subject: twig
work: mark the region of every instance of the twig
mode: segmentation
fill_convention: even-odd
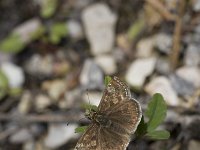
[[[70,123],[78,123],[82,116],[83,119],[83,116],[81,112],[75,112],[77,113],[72,112],[74,113],[58,114],[42,114],[38,115],[34,114],[28,115],[13,115],[0,113],[0,121],[13,121],[23,123],[41,122],[48,123],[53,122],[62,123],[60,122]],[[80,122],[83,123],[87,122],[86,119],[82,121]]]
[[[156,10],[161,14],[161,16],[167,20],[171,21],[175,21],[176,19],[176,15],[173,14],[168,11],[168,10],[160,1],[156,0],[146,0],[147,4],[148,3]]]
[[[182,19],[184,14],[186,3],[186,1],[185,0],[181,0],[180,2],[179,0],[180,4],[178,6],[178,18],[177,16],[174,30],[173,42],[172,51],[171,59],[172,67],[173,70],[177,67],[179,55],[180,55],[181,44],[181,40],[182,26]]]

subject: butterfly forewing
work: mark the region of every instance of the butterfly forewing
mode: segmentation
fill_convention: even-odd
[[[121,81],[115,76],[109,83],[106,88],[104,92],[103,96],[97,110],[96,114],[100,116],[105,122],[98,122],[98,118],[92,119],[92,123],[80,139],[77,144],[75,149],[78,150],[116,150],[125,150],[130,140],[131,133],[134,133],[140,121],[142,115],[141,108],[139,104],[136,100],[132,99],[131,96],[130,91],[127,85]]]

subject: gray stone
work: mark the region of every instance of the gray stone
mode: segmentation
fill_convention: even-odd
[[[200,63],[200,45],[190,44],[186,50],[186,53],[184,59],[185,65],[192,66],[198,66]]]
[[[156,72],[160,73],[159,74],[167,75],[171,72],[171,68],[170,64],[171,66],[169,59],[167,58],[159,57],[156,62],[156,67],[155,68]]]
[[[180,102],[179,101],[178,96],[177,98],[177,94],[173,88],[170,82],[167,78],[163,76],[158,76],[160,77],[157,77],[150,81],[150,83],[148,83],[145,87],[145,91],[152,96],[153,94],[157,93],[161,93],[163,96],[167,104],[173,106],[178,106]]]
[[[194,67],[184,66],[180,68],[179,67],[176,71],[176,74],[183,79],[191,83],[197,88],[199,88],[200,86],[200,69],[198,67]]]
[[[157,35],[156,38],[156,45],[155,45],[157,49],[166,54],[170,54],[171,49],[172,45],[172,38],[173,40],[172,36],[164,33],[161,33]]]
[[[115,14],[111,12],[111,11],[108,6],[102,3],[98,3],[89,6],[84,9],[82,13],[82,18],[86,33],[86,35],[91,47],[92,54],[97,55],[104,53],[110,52],[112,50],[114,42],[114,37],[115,25],[117,18]]]
[[[193,10],[197,12],[199,12],[200,10],[200,0],[193,0],[192,2],[193,6]]]
[[[32,96],[30,92],[31,91],[25,91],[22,96],[19,104],[18,105],[18,109],[21,114],[26,114],[30,111],[32,104]]]
[[[156,62],[156,58],[152,57],[153,58],[144,58],[135,60],[129,67],[125,77],[127,83],[132,86],[140,89],[143,85],[147,76],[148,76],[153,72]]]
[[[117,69],[117,67],[115,59],[114,60],[113,56],[109,55],[100,55],[95,58],[95,63],[96,61],[97,65],[99,65],[104,72],[104,73],[108,75],[112,75],[112,74],[116,73]]]
[[[9,86],[12,88],[18,88],[22,86],[25,81],[25,78],[24,73],[22,68],[10,62],[5,62],[1,64],[1,68],[4,73],[8,79],[9,83]]]
[[[30,130],[26,128],[22,128],[24,129],[21,129],[12,135],[11,135],[10,139],[9,137],[10,142],[15,143],[23,143],[29,141],[33,139],[33,136]]]
[[[102,89],[104,86],[104,80],[103,73],[99,66],[92,60],[91,59],[87,59],[84,64],[80,75],[80,82],[82,86],[86,89],[98,89],[98,88]]]
[[[40,94],[36,96],[35,101],[35,106],[38,111],[42,111],[46,108],[52,104],[52,102],[48,96],[41,94]]]
[[[194,85],[190,82],[187,81],[180,77],[176,75],[170,75],[170,79],[173,89],[175,89],[176,93],[182,96],[192,96],[194,94],[195,90],[195,89]]]
[[[79,22],[74,20],[70,20],[67,22],[67,26],[69,34],[72,38],[77,39],[81,39],[83,37],[83,33],[82,28]]]
[[[44,143],[47,148],[55,149],[65,144],[70,140],[74,138],[77,138],[78,136],[78,134],[74,132],[76,130],[74,129],[78,127],[78,126],[74,124],[70,124],[68,125],[65,123],[61,124],[50,124],[49,126],[48,133],[44,139]]]
[[[154,49],[155,43],[155,39],[154,37],[150,37],[150,38],[143,39],[138,42],[137,47],[136,56],[139,57],[148,57],[152,56],[153,51]]]

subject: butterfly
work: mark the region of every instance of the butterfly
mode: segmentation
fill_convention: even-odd
[[[99,105],[96,110],[92,108],[88,113],[86,110],[86,117],[91,120],[91,124],[88,127],[85,132],[79,140],[76,145],[75,150],[125,150],[130,141],[132,135],[135,131],[142,117],[142,113],[140,105],[135,99],[131,98],[130,89],[125,83],[121,81],[116,76],[111,79],[104,91],[102,98]]]

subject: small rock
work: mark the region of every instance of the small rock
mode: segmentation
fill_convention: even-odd
[[[82,28],[79,22],[74,20],[69,20],[67,23],[68,31],[70,36],[75,39],[81,39],[83,37],[83,33]]]
[[[11,135],[10,139],[9,137],[11,143],[24,143],[33,139],[33,136],[30,130],[26,128],[22,128],[24,129],[21,129],[12,135]]]
[[[97,65],[99,65],[104,72],[104,73],[108,75],[112,75],[112,74],[116,73],[117,69],[117,67],[115,59],[110,55],[100,55],[95,58],[95,63],[96,61]]]
[[[193,67],[186,66],[182,67],[176,70],[176,74],[183,79],[191,83],[197,88],[199,88],[200,86],[200,69],[197,67]]]
[[[200,141],[194,140],[190,140],[190,141],[188,145],[188,150],[199,150],[200,146]]]
[[[98,65],[92,60],[91,59],[87,59],[84,63],[80,76],[80,82],[83,87],[87,89],[98,89],[98,88],[102,89],[104,86],[103,72],[102,71]]]
[[[156,38],[156,42],[155,47],[162,52],[166,54],[170,54],[172,45],[172,39],[173,39],[171,35],[163,34],[165,33],[161,33],[157,35]]]
[[[40,94],[36,96],[35,101],[35,105],[37,110],[40,111],[44,110],[46,108],[51,105],[52,102],[48,96],[41,94]]]
[[[184,60],[185,64],[189,66],[198,66],[200,63],[200,45],[198,45],[190,44],[187,49],[186,52]]]
[[[66,91],[65,93],[64,100],[63,98],[60,102],[59,100],[59,104],[58,104],[61,109],[66,109],[70,108],[75,107],[75,103],[76,101],[81,99],[81,92],[80,88],[75,88],[77,89],[74,89],[70,91]]]
[[[32,139],[31,141],[27,141],[23,146],[23,150],[35,150],[36,148],[35,143]]]
[[[157,72],[164,75],[168,75],[169,74],[171,70],[171,66],[170,62],[168,58],[159,57],[157,60],[155,69],[156,71]]]
[[[33,75],[37,75],[38,76],[43,75],[50,76],[53,72],[53,57],[51,55],[47,55],[43,57],[42,56],[38,54],[34,54],[29,60],[27,60],[25,67],[26,71],[29,73]]]
[[[90,92],[90,90],[87,94],[86,91],[83,95],[83,99],[85,103],[90,103],[90,104],[98,106],[100,102],[100,101],[102,98],[103,93],[101,92]]]
[[[138,42],[137,46],[137,50],[136,55],[138,57],[144,57],[146,58],[152,56],[153,51],[155,44],[155,38],[151,37],[150,38],[142,39],[142,40]]]
[[[141,59],[136,60],[129,66],[125,79],[126,77],[126,82],[132,86],[140,89],[143,85],[147,76],[151,74],[153,71],[156,63],[156,59],[154,58],[143,58]]]
[[[50,124],[48,131],[48,133],[44,140],[44,143],[46,147],[54,149],[59,147],[66,143],[70,140],[74,138],[77,138],[78,136],[78,134],[74,132],[75,128],[79,127],[78,126],[73,124],[69,124],[68,127],[66,123],[62,123],[64,124]]]
[[[114,41],[115,35],[114,37],[115,29],[115,24],[117,19],[116,15],[112,13],[108,6],[102,3],[96,3],[98,4],[91,5],[87,7],[86,8],[82,13],[82,18],[86,33],[87,38],[91,46],[92,53],[95,55],[100,55],[98,54],[106,53],[111,51],[113,47]]]
[[[175,89],[176,93],[182,96],[192,96],[194,94],[195,90],[195,89],[194,85],[190,82],[187,81],[176,75],[170,75],[170,80],[173,88]]]
[[[54,102],[58,101],[61,96],[62,95],[64,94],[66,89],[66,85],[67,85],[64,80],[53,80],[55,81],[50,81],[44,82],[43,87],[43,89],[47,90],[48,94],[52,100],[56,101]]]
[[[26,114],[30,111],[32,104],[32,96],[30,92],[31,91],[25,91],[23,95],[22,96],[21,100],[18,106],[18,109],[21,114]]]
[[[152,96],[153,94],[157,93],[161,93],[166,101],[166,103],[172,106],[178,106],[179,104],[179,100],[175,91],[172,87],[171,83],[170,82],[167,78],[163,76],[159,76],[154,79],[149,83],[145,86],[145,91]]]
[[[199,12],[200,10],[200,0],[192,0],[194,1],[190,1],[192,2],[193,10],[197,12]]]
[[[38,18],[34,18],[34,19],[29,20],[22,24],[16,28],[14,29],[14,33],[17,34],[22,42],[27,44],[28,43],[36,38],[38,37],[36,36],[39,36],[42,32],[41,27],[42,29],[42,24]]]
[[[18,88],[22,86],[25,80],[24,72],[23,72],[22,68],[21,68],[18,66],[12,63],[8,62],[4,62],[3,64],[2,62],[1,68],[4,73],[6,76],[8,78],[10,87],[14,88]]]

